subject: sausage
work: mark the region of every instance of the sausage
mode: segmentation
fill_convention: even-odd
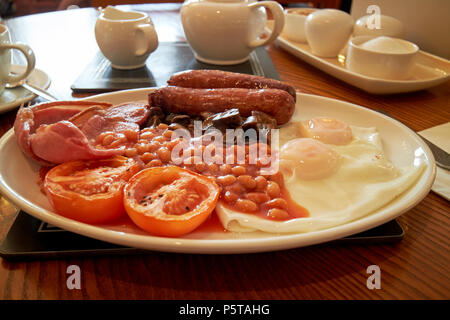
[[[175,86],[193,88],[236,88],[259,89],[265,89],[270,88],[283,90],[289,93],[296,101],[296,92],[293,87],[280,81],[259,76],[216,70],[190,70],[177,73],[171,76],[171,78],[166,82],[171,86]]]
[[[271,116],[276,120],[279,126],[289,121],[295,109],[295,102],[292,96],[284,90],[274,89],[255,89],[233,88],[203,89],[196,89],[171,86],[166,86],[153,91],[149,95],[149,103],[151,107],[157,106],[169,113],[187,114],[191,116],[199,115],[202,112],[206,111],[216,113],[235,108],[239,109],[240,114],[246,117],[251,116],[252,111],[261,111]]]

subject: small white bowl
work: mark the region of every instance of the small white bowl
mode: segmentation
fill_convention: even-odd
[[[414,64],[415,58],[420,48],[414,43],[402,39],[385,37],[362,36],[358,36],[350,39],[348,46],[348,51],[346,59],[346,67],[351,71],[371,77],[394,80],[403,80],[408,79],[411,75],[411,70]],[[383,47],[381,44],[379,48],[367,48],[368,41],[373,40],[379,38],[388,38],[388,44],[392,40],[398,45],[405,49],[401,52],[397,52],[388,47]]]
[[[305,21],[308,15],[320,9],[312,8],[290,8],[285,11],[285,25],[283,31],[285,37],[289,40],[296,42],[307,43],[305,32]]]

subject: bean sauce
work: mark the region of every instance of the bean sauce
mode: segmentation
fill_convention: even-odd
[[[235,210],[254,214],[272,220],[287,220],[295,218],[308,216],[307,210],[295,203],[284,186],[282,174],[265,175],[260,172],[263,166],[261,161],[250,161],[249,152],[253,146],[257,149],[261,147],[267,148],[270,156],[270,146],[261,144],[241,146],[235,145],[216,149],[214,144],[196,147],[201,149],[203,155],[207,154],[212,156],[213,161],[209,162],[196,155],[194,146],[182,138],[172,139],[173,132],[167,124],[162,123],[155,127],[146,128],[137,133],[129,132],[125,134],[116,134],[112,132],[102,133],[97,140],[97,146],[103,148],[116,148],[121,145],[126,147],[124,152],[126,156],[136,158],[144,168],[168,165],[177,165],[195,172],[210,176],[221,188],[221,199],[226,206]],[[172,158],[172,151],[183,142],[181,163],[176,164]],[[237,157],[238,151],[244,151],[245,156],[242,163]],[[235,160],[230,164],[231,156]],[[226,163],[219,163],[221,158]]]

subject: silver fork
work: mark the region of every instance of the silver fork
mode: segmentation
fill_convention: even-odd
[[[20,106],[20,108],[26,107],[30,107],[32,104],[31,100],[30,102],[29,100],[26,104],[26,106],[24,101]]]
[[[27,102],[22,102],[19,108],[19,110],[23,108],[27,108],[31,106],[32,106],[32,105],[31,101]]]

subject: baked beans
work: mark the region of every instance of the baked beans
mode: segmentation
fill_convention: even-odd
[[[162,144],[156,141],[152,141],[151,143],[147,143],[148,149],[148,151],[153,152],[157,151],[162,145]]]
[[[245,212],[253,212],[258,210],[258,207],[256,203],[250,200],[246,199],[238,198],[235,203],[235,207],[239,210]]]
[[[263,215],[267,218],[275,220],[284,220],[289,218],[288,203],[282,196],[281,189],[283,178],[281,174],[270,175],[260,175],[261,164],[259,160],[251,162],[248,155],[252,147],[244,146],[232,146],[225,149],[218,148],[212,143],[208,145],[193,146],[181,137],[171,140],[173,132],[167,125],[162,123],[155,127],[143,129],[142,131],[128,130],[123,133],[105,132],[100,135],[97,140],[100,147],[115,148],[125,145],[125,156],[139,158],[146,167],[155,167],[172,163],[172,152],[179,143],[183,143],[180,154],[182,161],[181,166],[191,170],[211,177],[222,187],[221,197],[226,204],[239,211]],[[237,153],[245,150],[245,164],[238,162]],[[195,147],[201,148],[201,155],[209,155],[212,161],[205,163]],[[263,147],[258,143],[258,148]],[[226,162],[222,164],[224,157]]]
[[[161,160],[157,159],[154,159],[150,161],[147,165],[149,167],[155,167],[162,166],[162,164]]]
[[[160,130],[166,130],[168,127],[168,125],[164,123],[160,123],[157,128]]]
[[[228,164],[224,164],[220,166],[220,173],[223,174],[227,174],[231,173],[231,166]]]
[[[240,166],[236,166],[231,169],[232,173],[237,176],[244,175],[246,172],[246,168],[242,166],[238,165]]]
[[[209,172],[213,174],[217,173],[219,170],[219,166],[217,164],[213,163],[211,164],[206,165],[208,166],[208,168]]]
[[[141,142],[137,144],[136,147],[137,152],[141,155],[144,154],[144,153],[149,151],[149,144],[147,143]]]
[[[125,156],[130,157],[135,157],[138,153],[136,148],[128,148],[125,152]]]
[[[143,131],[140,135],[139,137],[140,139],[149,141],[150,140],[154,137],[155,137],[155,134],[153,132],[149,131]],[[144,130],[146,130],[145,128]]]
[[[153,153],[147,152],[146,152],[140,156],[141,159],[144,163],[148,163],[150,161],[156,158],[156,157]]]
[[[267,202],[271,199],[270,198],[265,192],[251,192],[246,194],[246,197],[250,200],[254,201],[254,202],[259,204]]]
[[[173,131],[171,130],[166,130],[163,134],[164,138],[168,139],[166,140],[171,140],[173,133]]]
[[[285,210],[280,209],[276,208],[273,208],[269,210],[267,214],[267,217],[274,220],[284,220],[289,218],[289,215],[287,211]]]
[[[175,139],[173,140],[172,140],[166,143],[167,148],[172,151],[175,146],[182,141],[179,141],[182,139]]]
[[[221,176],[217,177],[217,181],[223,186],[227,186],[232,184],[236,182],[236,177],[233,175],[228,175],[224,176]]]
[[[241,175],[237,177],[237,179],[242,186],[249,190],[251,190],[255,188],[256,186],[256,181],[249,175]]]
[[[288,205],[286,200],[282,198],[275,198],[265,203],[265,206],[269,208],[276,208],[283,209],[287,209]]]
[[[161,148],[157,150],[157,154],[163,163],[169,163],[171,159],[171,153],[168,148],[164,147]]]
[[[225,191],[223,195],[224,200],[229,203],[233,203],[239,198],[238,195],[231,191]]]
[[[237,194],[242,196],[246,191],[246,190],[239,182],[235,182],[235,183],[228,187],[229,190]]]
[[[129,129],[124,131],[124,134],[126,138],[126,140],[131,141],[136,141],[138,140],[139,132],[136,130]]]
[[[258,191],[262,191],[266,190],[268,184],[266,178],[265,178],[262,176],[257,176],[256,178],[255,176],[256,188]]]
[[[268,195],[272,198],[278,197],[280,195],[281,191],[279,186],[278,183],[277,183],[273,181],[269,181],[267,187],[267,191]]]
[[[158,136],[152,139],[152,141],[156,142],[160,142],[158,143],[163,144],[165,142],[165,138],[164,137],[160,135],[161,136]]]

